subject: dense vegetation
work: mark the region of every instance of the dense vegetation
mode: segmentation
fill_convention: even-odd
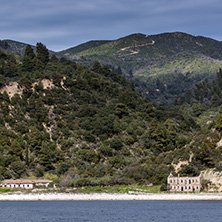
[[[217,71],[221,66],[222,52],[222,42],[217,41],[209,38],[198,36],[193,36],[185,33],[177,32],[172,33],[166,33],[155,35],[133,34],[116,40],[108,41],[90,41],[72,48],[58,52],[54,52],[50,51],[50,55],[54,54],[59,58],[64,57],[70,60],[91,68],[96,59],[103,65],[108,65],[115,73],[124,75],[129,80],[135,82],[135,90],[157,104],[171,105],[189,89],[191,89],[197,84],[204,80],[208,79],[209,81],[213,80]],[[6,40],[0,41],[0,49],[23,56],[25,51],[26,44],[14,41]],[[36,46],[31,47],[36,51]],[[182,82],[184,84],[177,84]]]
[[[116,69],[120,69],[123,74],[130,80],[135,81],[135,90],[159,104],[171,104],[188,89],[193,87],[193,84],[198,83],[204,79],[212,80],[221,65],[221,61],[222,43],[215,40],[198,36],[197,37],[182,33],[176,32],[149,36],[141,34],[135,34],[112,41],[106,41],[88,42],[81,45],[58,53],[58,55],[65,56],[73,61],[77,61],[89,66],[96,60],[103,64],[108,64]],[[164,83],[162,88],[156,83],[160,81]],[[182,81],[185,84],[177,84]]]
[[[183,98],[178,99],[174,107],[159,106],[137,93],[134,89],[134,84],[128,81],[122,76],[113,72],[108,66],[96,62],[89,68],[63,58],[58,59],[55,55],[50,56],[46,47],[41,43],[37,43],[35,54],[31,46],[26,47],[23,59],[1,51],[0,56],[0,154],[0,179],[32,177],[43,177],[52,179],[63,186],[105,185],[126,184],[147,184],[151,183],[158,184],[164,183],[169,173],[174,170],[173,165],[182,160],[190,160],[189,164],[180,169],[181,174],[197,175],[202,169],[213,167],[221,171],[221,148],[216,145],[220,138],[220,132],[222,128],[220,109],[221,102],[221,70],[217,74],[218,81],[213,83],[202,83],[196,86],[198,90],[190,92]],[[204,120],[204,112],[214,112],[213,120],[207,129]],[[16,90],[12,91],[13,86]]]

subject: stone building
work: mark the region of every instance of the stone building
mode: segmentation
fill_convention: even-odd
[[[168,189],[168,191],[175,192],[200,192],[202,188],[203,178],[202,174],[201,174],[197,177],[180,177],[180,175],[177,176],[179,177],[175,177],[171,174],[170,174],[167,179]]]

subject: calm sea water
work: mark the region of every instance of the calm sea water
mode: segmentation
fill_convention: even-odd
[[[0,221],[3,222],[111,222],[115,221],[124,222],[146,222],[144,221],[153,222],[222,222],[222,201],[34,201],[16,202],[12,201],[6,202],[0,201]]]

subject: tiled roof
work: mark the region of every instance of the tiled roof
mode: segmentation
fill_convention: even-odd
[[[17,180],[11,179],[6,179],[8,180],[4,180],[0,182],[0,184],[29,184],[44,183],[50,183],[54,181],[41,179],[36,180],[24,179],[15,179]]]

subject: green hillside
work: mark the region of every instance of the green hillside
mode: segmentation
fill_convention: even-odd
[[[105,40],[107,41],[90,41],[88,42],[77,46],[66,50],[64,50],[58,53],[58,56],[60,53],[62,57],[63,56],[65,55],[66,57],[73,56],[71,55],[76,54],[89,49],[97,47],[106,43],[110,41]]]
[[[114,73],[108,66],[95,62],[90,68],[64,58],[58,58],[54,55],[50,56],[49,52],[43,44],[37,43],[35,53],[30,45],[26,47],[23,58],[0,50],[0,179],[19,178],[51,178],[60,187],[72,187],[141,184],[146,185],[151,183],[161,185],[162,190],[166,190],[166,179],[170,172],[182,175],[197,175],[203,170],[211,169],[217,172],[222,170],[222,148],[221,143],[222,121],[222,70],[218,69],[214,75],[215,80],[198,82],[190,88],[190,82],[197,78],[187,72],[177,74],[171,84],[179,82],[175,85],[165,85],[160,79],[156,79],[154,88],[138,79],[134,79],[135,83],[127,81],[122,75]],[[216,60],[196,53],[185,52],[179,54],[170,61],[193,66],[208,66],[207,61],[215,62]],[[144,83],[144,88],[149,90],[148,97],[159,95],[156,99],[160,101],[164,99],[173,101],[170,95],[178,96],[172,107],[157,105],[147,98],[138,93]],[[171,69],[171,64],[162,61],[166,71]],[[185,84],[181,97],[175,94]],[[181,163],[185,163],[175,173],[175,168]],[[162,95],[169,95],[168,99]],[[157,63],[153,67],[158,68]],[[101,47],[108,43],[104,43]]]
[[[187,88],[191,88],[194,84],[199,82],[206,78],[213,79],[217,70],[221,67],[222,51],[222,43],[212,39],[197,36],[197,37],[182,33],[177,32],[175,33],[167,33],[149,36],[141,34],[134,34],[117,40],[106,42],[100,45],[92,44],[88,48],[86,43],[84,49],[79,51],[76,49],[69,50],[67,55],[65,50],[59,55],[63,55],[72,60],[77,60],[90,67],[96,59],[103,64],[107,64],[115,69],[120,68],[122,73],[137,84],[137,90],[146,96],[148,91],[147,89],[151,87],[157,89],[154,83],[158,79],[160,79],[164,85],[174,85],[182,73],[189,81],[185,88],[183,84],[179,86],[180,90],[173,94],[169,91],[167,94],[162,92],[160,96],[164,98],[160,100],[158,99],[159,95],[155,96],[150,95],[155,102],[166,104],[172,104],[172,101],[176,99],[175,94],[178,96],[182,96],[181,92],[184,92]],[[168,100],[168,96],[173,99]]]
[[[148,97],[153,101],[159,104],[172,105],[177,98],[182,96],[185,91],[192,88],[195,84],[207,79],[211,82],[215,77],[216,71],[221,67],[222,55],[222,42],[217,41],[209,38],[198,36],[194,36],[184,33],[176,32],[174,33],[166,33],[155,35],[133,34],[116,40],[90,41],[85,43],[57,53],[50,51],[50,54],[56,54],[58,58],[64,57],[70,60],[91,68],[95,61],[99,61],[103,65],[108,65],[113,71],[123,75],[129,80],[134,81],[137,91]],[[19,55],[23,55],[27,44],[9,40],[2,40],[0,43],[0,49],[11,53],[15,53]],[[165,86],[165,90],[161,90],[156,86],[156,81],[160,81]],[[35,45],[31,47],[36,51]]]
[[[178,107],[168,108],[156,105],[136,92],[132,84],[123,77],[112,72],[108,66],[102,66],[96,62],[91,69],[62,58],[58,59],[54,56],[49,57],[47,49],[41,44],[37,44],[37,55],[34,54],[31,47],[27,47],[21,64],[12,55],[1,52],[0,74],[0,114],[1,118],[0,125],[0,178],[20,178],[39,177],[52,178],[61,186],[107,185],[120,184],[145,184],[149,183],[160,184],[164,183],[167,176],[173,169],[171,163],[176,163],[181,159],[189,159],[189,152],[184,152],[184,145],[188,144],[195,132],[198,132],[199,128],[194,119],[188,112],[181,112]],[[208,166],[206,163],[195,168],[197,173]]]

